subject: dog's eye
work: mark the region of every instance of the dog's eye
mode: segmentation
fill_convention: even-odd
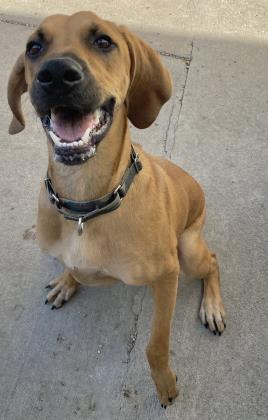
[[[26,51],[27,55],[31,57],[35,57],[42,51],[42,47],[39,43],[32,41],[27,46]]]
[[[99,49],[104,50],[102,51],[107,51],[111,50],[114,45],[112,39],[108,36],[106,35],[102,35],[94,41],[94,46],[95,46]]]

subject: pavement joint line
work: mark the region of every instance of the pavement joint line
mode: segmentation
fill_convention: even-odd
[[[25,22],[18,21],[14,19],[15,20],[6,18],[4,16],[0,16],[0,22],[7,24],[22,26],[34,29],[35,28],[39,25],[35,24],[33,24]]]
[[[165,134],[164,138],[163,151],[165,156],[167,156],[168,152],[168,146],[167,148],[168,140],[168,136],[171,124],[172,117],[173,115],[176,102],[176,97],[174,96],[172,103],[172,107],[169,115],[167,128]],[[178,100],[181,101],[181,100],[182,99]]]
[[[160,55],[165,56],[179,60],[180,60],[184,61],[186,65],[190,65],[191,59],[192,61],[192,56],[191,54],[187,55],[180,55],[176,54],[161,50],[157,50],[157,51]]]
[[[163,148],[164,150],[164,155],[168,157],[170,159],[172,158],[172,154],[175,144],[175,140],[177,129],[178,131],[180,117],[183,105],[183,103],[189,72],[191,62],[193,58],[193,52],[194,44],[193,39],[191,43],[190,59],[187,60],[187,63],[185,60],[185,78],[184,83],[182,87],[182,93],[180,99],[179,98],[180,105],[175,124],[172,137],[172,141],[170,147],[168,147],[168,136],[171,124],[171,121],[174,114],[174,111],[176,102],[175,98],[174,98],[171,111],[170,114],[168,124],[165,135]]]

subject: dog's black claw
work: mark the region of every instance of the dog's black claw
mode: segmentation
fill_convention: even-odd
[[[162,404],[161,403],[161,407],[165,409],[167,408],[167,406]]]
[[[52,289],[52,286],[48,284],[48,285],[44,287],[47,289]]]
[[[216,337],[217,333],[214,329],[213,333]]]
[[[204,323],[204,325],[207,330],[209,326],[207,322],[205,325]]]
[[[173,400],[173,398],[169,397],[168,399],[171,404]]]
[[[226,324],[227,323],[223,322],[224,326],[224,328],[226,328]]]
[[[178,378],[176,374],[176,384],[178,382]]]
[[[219,330],[219,336],[223,335],[222,334]]]
[[[57,309],[58,308],[54,305],[52,305],[51,310]]]
[[[48,304],[48,299],[46,299],[45,302],[45,304]]]
[[[214,324],[216,335],[217,333],[218,332],[219,332],[217,324],[215,320],[214,319]]]

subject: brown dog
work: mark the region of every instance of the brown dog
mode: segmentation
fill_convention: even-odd
[[[61,276],[50,283],[51,290],[47,296],[47,301],[53,302],[52,308],[58,308],[73,295],[80,283],[89,285],[110,284],[118,280],[130,285],[149,285],[153,293],[155,306],[151,337],[147,349],[148,360],[161,404],[165,407],[177,396],[176,377],[169,366],[169,343],[171,324],[176,298],[180,266],[186,274],[204,280],[204,294],[200,311],[201,320],[212,332],[221,334],[225,328],[225,313],[221,299],[218,263],[215,254],[209,251],[201,233],[205,217],[205,205],[203,192],[197,182],[181,169],[167,160],[147,154],[137,145],[138,158],[131,147],[128,119],[138,128],[146,128],[155,120],[162,106],[171,97],[171,81],[157,54],[145,43],[126,29],[104,20],[89,12],[80,12],[71,16],[57,15],[47,18],[29,38],[26,50],[18,59],[11,74],[8,87],[8,101],[14,116],[9,129],[11,134],[21,131],[25,125],[21,109],[21,95],[28,89],[32,103],[44,126],[47,136],[49,160],[48,177],[40,192],[37,233],[41,247],[60,260],[66,268]]]

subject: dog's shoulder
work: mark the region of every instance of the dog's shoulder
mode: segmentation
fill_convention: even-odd
[[[204,193],[199,183],[188,173],[180,167],[169,160],[163,157],[155,156],[151,156],[152,162],[157,172],[158,167],[160,172],[164,171],[167,176],[167,182],[170,186],[175,192],[175,198],[179,206],[181,206],[183,202],[188,201],[188,215],[187,226],[190,226],[195,219],[201,214],[205,206],[205,198]]]

